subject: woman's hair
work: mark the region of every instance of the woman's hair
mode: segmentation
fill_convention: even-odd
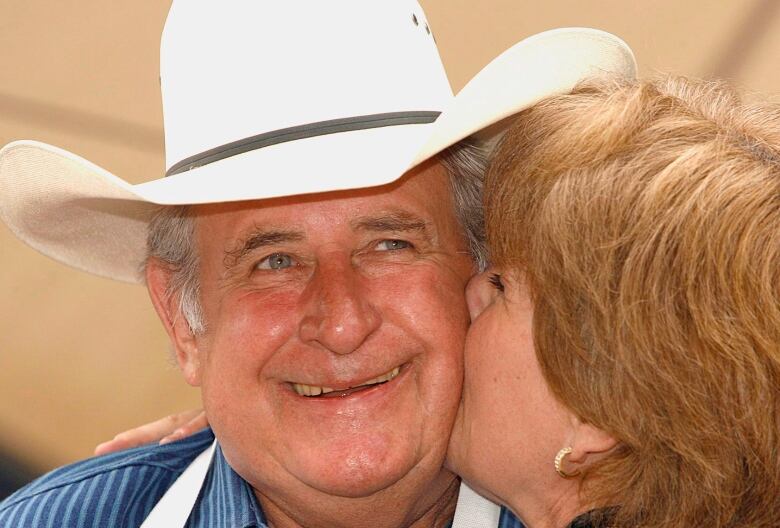
[[[526,274],[534,300],[534,340],[539,364],[554,394],[581,419],[614,435],[620,446],[584,473],[581,492],[585,507],[619,506],[613,526],[689,527],[780,526],[780,108],[742,103],[725,84],[670,78],[656,81],[611,80],[580,85],[572,94],[552,97],[523,112],[504,138],[486,178],[486,229],[493,263]]]

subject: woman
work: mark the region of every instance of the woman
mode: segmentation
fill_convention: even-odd
[[[670,79],[662,81],[582,86],[575,93],[546,100],[520,115],[498,150],[486,179],[486,228],[495,268],[471,281],[467,294],[473,322],[467,339],[463,401],[451,440],[450,466],[473,487],[509,507],[531,528],[567,526],[579,514],[576,526],[733,527],[780,527],[780,109],[743,105],[722,85]]]
[[[780,109],[743,105],[724,85],[669,79],[655,82],[615,82],[580,86],[574,93],[545,100],[520,115],[498,148],[486,180],[487,232],[494,268],[473,279],[466,293],[473,321],[465,351],[466,372],[462,404],[451,440],[449,465],[475,489],[512,509],[530,528],[575,526],[650,527],[780,527],[780,223]],[[169,430],[192,417],[172,418],[149,429],[156,436],[162,423]],[[173,439],[202,424],[202,416],[176,433]]]

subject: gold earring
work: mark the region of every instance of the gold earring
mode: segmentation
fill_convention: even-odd
[[[571,447],[565,447],[560,450],[557,454],[554,461],[554,466],[556,471],[561,477],[566,478],[571,478],[577,476],[581,472],[577,471],[573,473],[569,473],[565,472],[562,468],[562,464],[564,459],[567,455],[571,454],[573,450]]]

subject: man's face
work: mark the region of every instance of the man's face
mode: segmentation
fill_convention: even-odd
[[[381,188],[234,204],[219,204],[197,207],[196,241],[200,256],[201,296],[207,330],[196,338],[195,382],[201,384],[206,411],[230,464],[261,493],[290,500],[301,492],[315,491],[345,497],[364,497],[407,482],[423,487],[439,474],[461,389],[463,343],[468,322],[463,292],[473,267],[455,219],[445,172],[439,164],[430,162],[396,183]]]

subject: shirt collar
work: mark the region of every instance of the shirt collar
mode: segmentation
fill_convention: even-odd
[[[225,458],[219,445],[217,445],[212,464],[202,491],[202,497],[193,511],[188,526],[195,528],[267,528],[267,521],[250,485],[232,469]]]

